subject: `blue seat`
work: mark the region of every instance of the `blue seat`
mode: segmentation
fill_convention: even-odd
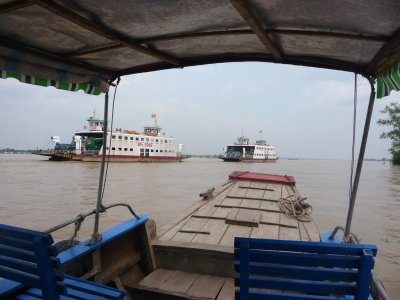
[[[240,300],[249,299],[267,299],[276,300],[287,299],[294,300],[317,299],[353,299],[366,300],[369,296],[369,288],[372,275],[372,271],[377,250],[376,245],[348,244],[340,244],[321,242],[292,241],[244,238],[236,237],[234,243],[234,266],[237,273],[235,280],[235,298]]]
[[[22,284],[14,292],[12,297],[16,299],[43,299],[47,300],[70,299],[122,299],[127,293],[123,291],[99,284],[62,274],[60,270],[61,263],[56,249],[53,245],[53,239],[51,234],[0,224],[0,277]],[[1,300],[7,296],[0,291]]]

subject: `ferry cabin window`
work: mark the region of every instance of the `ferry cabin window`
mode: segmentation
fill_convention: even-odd
[[[144,141],[144,138],[141,138],[141,141]]]
[[[139,139],[140,138],[136,137],[136,141],[139,141]]]
[[[152,150],[151,148],[151,152],[154,152],[153,148]]]
[[[133,148],[130,148],[130,151],[133,151]]]
[[[128,138],[129,137],[125,136],[125,140],[128,140]]]
[[[124,148],[124,151],[128,151],[128,148]]]
[[[158,143],[158,141],[160,140],[156,139],[156,143]]]
[[[146,138],[146,141],[149,141],[149,138]]]
[[[160,152],[163,152],[163,150],[160,150]]]
[[[115,150],[115,147],[112,147],[112,150]]]
[[[112,139],[116,139],[116,136],[114,135],[112,135]]]
[[[119,151],[122,151],[122,148],[118,148]]]
[[[122,136],[118,136],[118,139],[121,140],[122,140]]]
[[[156,151],[157,152],[159,152],[157,148]]]

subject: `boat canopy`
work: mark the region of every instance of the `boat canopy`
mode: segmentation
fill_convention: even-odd
[[[400,76],[392,71],[397,68],[400,57],[400,0],[305,1],[291,0],[273,1],[251,0],[217,0],[185,1],[181,0],[159,1],[125,0],[68,0],[0,0],[0,70],[3,78],[16,78],[20,81],[43,86],[52,86],[66,90],[82,90],[90,94],[106,93],[111,82],[124,75],[205,64],[228,62],[255,61],[306,66],[353,72],[374,80],[378,79],[378,97],[388,94],[391,89],[398,89],[400,85]]]

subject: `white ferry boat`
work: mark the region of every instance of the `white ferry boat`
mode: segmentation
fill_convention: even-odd
[[[106,153],[108,160],[115,162],[177,162],[189,157],[182,154],[183,145],[180,143],[177,152],[172,137],[166,137],[165,133],[161,133],[161,129],[155,120],[154,126],[145,126],[143,133],[132,130],[125,130],[118,128],[107,134]],[[70,144],[61,143],[60,139],[57,135],[52,137],[54,149],[48,150],[39,150],[32,153],[44,156],[48,156],[50,160],[96,161],[100,162],[102,158],[103,144],[103,129],[104,121],[93,116],[87,119],[88,125],[84,126],[84,129],[76,132]]]
[[[249,138],[242,136],[238,138],[236,142],[227,146],[224,155],[220,156],[221,159],[228,162],[273,162],[278,159],[276,149],[275,147],[268,145],[266,141],[262,139],[256,141],[255,144],[250,144]]]

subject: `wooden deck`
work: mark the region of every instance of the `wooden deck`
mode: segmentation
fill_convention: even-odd
[[[172,270],[159,268],[141,281],[138,286],[133,287],[135,290],[134,295],[136,299],[146,298],[149,299],[204,299],[227,300],[234,300],[234,283],[232,278],[230,278],[185,272],[178,270]]]
[[[305,222],[292,218],[281,212],[278,202],[280,198],[284,198],[290,195],[300,196],[296,188],[290,185],[271,183],[247,181],[229,181],[224,185],[216,188],[210,200],[201,200],[179,218],[163,227],[159,232],[158,239],[180,242],[200,243],[224,246],[233,246],[233,240],[234,236],[290,240],[319,241],[319,232],[313,221]]]
[[[305,222],[289,217],[280,210],[279,199],[290,196],[301,198],[295,186],[294,177],[280,176],[281,182],[265,182],[263,174],[245,174],[247,180],[232,179],[204,194],[206,198],[197,202],[180,216],[164,226],[158,232],[158,238],[152,242],[157,269],[129,289],[132,299],[195,299],[234,300],[233,237],[244,237],[310,241],[319,241],[319,232],[313,221]],[[240,177],[243,172],[234,172]],[[252,178],[253,175],[257,180],[248,180]]]

